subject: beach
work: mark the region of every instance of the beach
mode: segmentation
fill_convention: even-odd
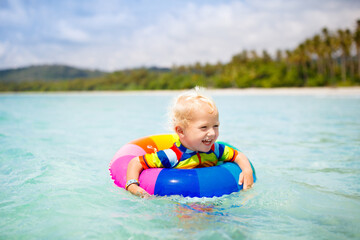
[[[336,95],[360,95],[360,87],[339,87],[335,88],[327,87],[316,87],[312,88],[257,88],[235,89],[223,89],[209,90],[217,94],[230,94],[251,95]]]

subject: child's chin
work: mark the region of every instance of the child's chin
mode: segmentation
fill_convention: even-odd
[[[199,151],[206,152],[207,152],[211,150],[211,146],[205,146],[202,148],[203,149]]]

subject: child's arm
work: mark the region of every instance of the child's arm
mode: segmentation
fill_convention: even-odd
[[[239,152],[234,162],[238,164],[242,171],[239,177],[239,185],[243,185],[243,189],[245,190],[252,187],[253,183],[253,172],[249,161],[245,155],[243,153]]]
[[[143,171],[143,168],[140,162],[139,157],[135,157],[129,162],[127,170],[127,180],[125,181],[134,180],[132,179],[138,180],[139,178],[140,173]],[[128,186],[127,190],[133,194],[142,197],[149,197],[150,195],[142,188],[136,184],[132,184]]]

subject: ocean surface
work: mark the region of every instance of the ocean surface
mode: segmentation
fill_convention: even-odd
[[[176,92],[134,92],[130,93],[82,93],[0,94],[0,239],[208,239],[360,239],[360,95],[333,95],[321,94],[293,95],[216,93],[212,94],[220,111],[220,140],[228,142],[242,150],[249,158],[255,167],[258,180],[252,189],[217,198],[187,198],[176,196],[141,199],[115,186],[110,177],[108,167],[113,156],[121,146],[134,139],[144,136],[169,132],[167,125],[167,109]]]

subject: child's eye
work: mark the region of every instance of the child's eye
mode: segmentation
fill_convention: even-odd
[[[215,128],[218,128],[220,126],[218,125],[214,125]]]
[[[201,129],[205,130],[206,128],[207,130],[207,126],[202,126]]]

